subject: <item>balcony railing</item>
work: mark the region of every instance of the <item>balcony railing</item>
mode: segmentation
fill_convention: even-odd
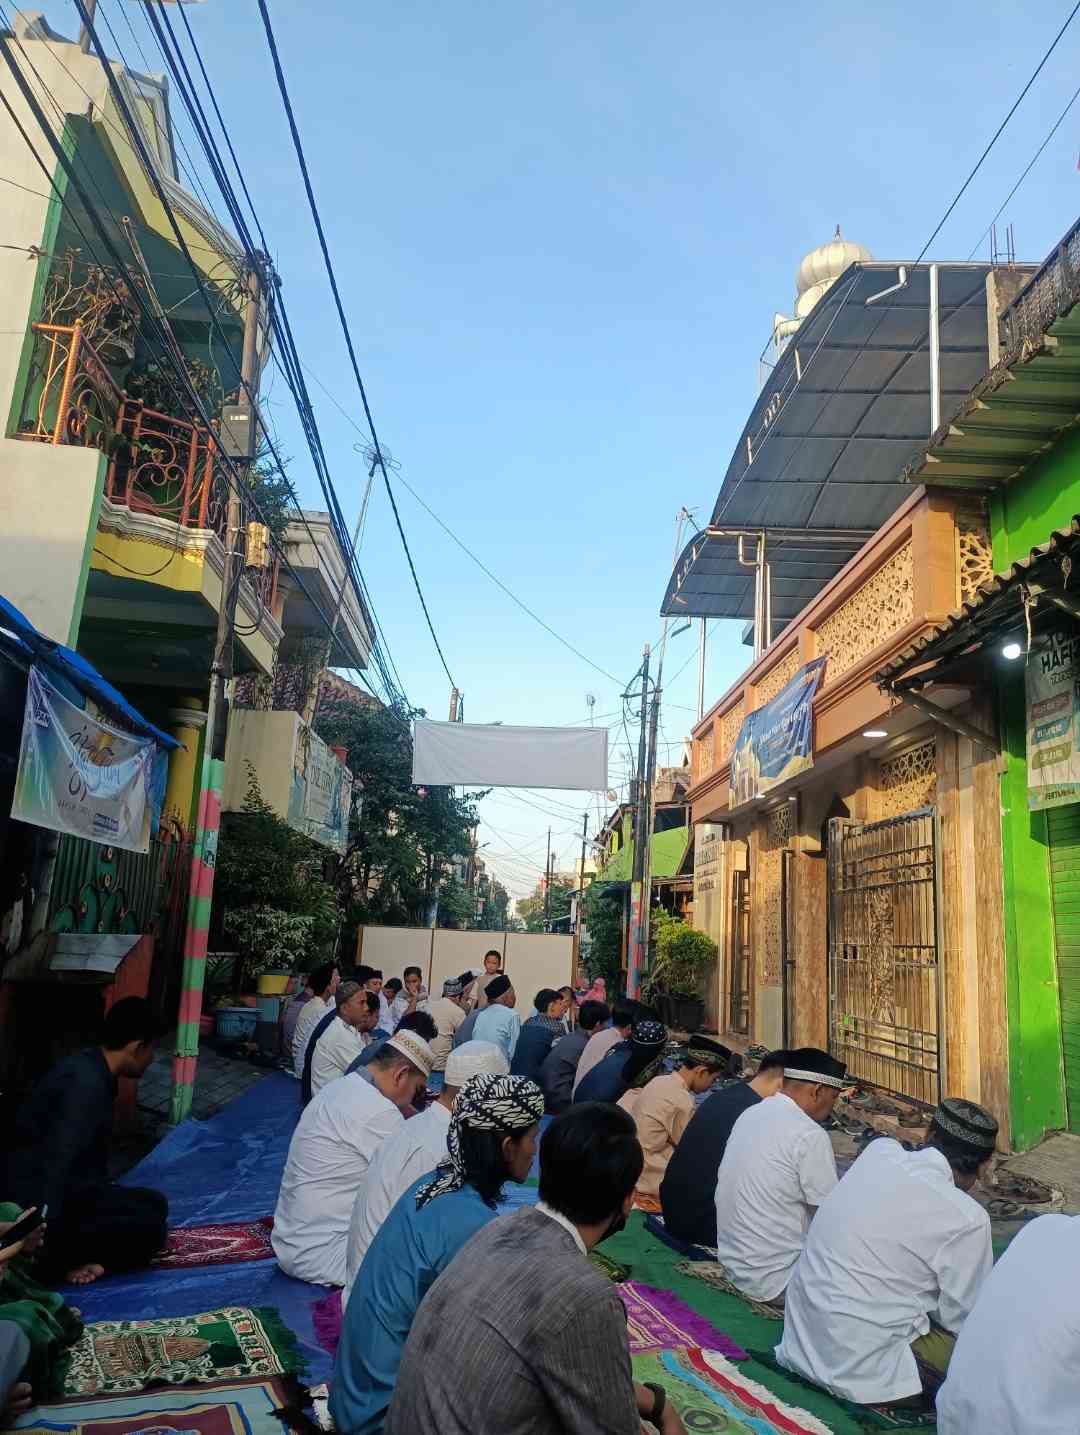
[[[56,445],[70,445],[105,450],[115,426],[122,395],[91,343],[85,338],[80,325],[33,324],[34,340],[30,371],[16,437]]]
[[[212,430],[146,407],[143,401],[129,398],[115,385],[106,365],[78,325],[33,324],[35,340],[31,369],[16,438],[50,444],[91,448],[111,454],[105,482],[105,497],[113,504],[170,521],[185,529],[213,531],[225,542],[229,485],[228,471],[214,464],[218,441]],[[261,605],[271,609],[276,593],[280,560],[275,557],[268,567],[247,569],[245,576]],[[241,495],[240,529],[259,519],[253,500]]]

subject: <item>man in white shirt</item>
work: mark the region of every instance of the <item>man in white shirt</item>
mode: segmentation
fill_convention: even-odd
[[[308,1040],[315,1028],[333,1006],[333,997],[340,980],[339,968],[333,963],[324,963],[311,973],[308,980],[314,994],[308,1003],[303,1007],[295,1027],[292,1048],[293,1071],[297,1079],[302,1079]]]
[[[1050,1214],[1038,1217],[1017,1234],[988,1277],[958,1337],[945,1381],[937,1397],[938,1430],[944,1435],[975,1435],[978,1431],[1000,1435],[1073,1435],[1080,1426],[1080,1304],[1077,1292],[1080,1263],[1080,1217]]]
[[[490,1043],[472,1042],[453,1050],[447,1061],[444,1086],[438,1098],[425,1111],[411,1119],[383,1143],[357,1189],[349,1228],[346,1281],[342,1299],[342,1310],[346,1308],[353,1284],[369,1245],[401,1195],[417,1180],[447,1159],[447,1141],[450,1119],[458,1093],[470,1078],[479,1074],[508,1075],[508,1064],[502,1051]]]
[[[283,1272],[300,1280],[342,1287],[346,1278],[348,1230],[356,1189],[383,1140],[403,1126],[402,1109],[413,1102],[430,1074],[433,1059],[429,1044],[412,1032],[404,1032],[388,1040],[369,1066],[330,1083],[305,1108],[292,1138],[274,1215],[272,1245]]]
[[[422,1008],[432,1017],[438,1029],[438,1035],[432,1044],[435,1060],[434,1071],[445,1071],[449,1054],[453,1048],[455,1035],[466,1019],[462,982],[458,979],[444,980],[442,997],[424,1003]]]
[[[734,1123],[719,1170],[715,1192],[718,1259],[737,1288],[752,1299],[781,1306],[784,1293],[801,1251],[815,1210],[836,1186],[838,1177],[831,1142],[820,1123],[827,1120],[845,1083],[846,1066],[820,1049],[806,1048],[788,1052],[780,1093],[748,1109]]]
[[[896,1139],[873,1139],[819,1209],[786,1292],[784,1336],[775,1354],[780,1363],[845,1399],[863,1405],[903,1403],[939,1386],[956,1335],[966,1320],[993,1265],[989,1216],[968,1193],[993,1158],[998,1126],[991,1114],[967,1100],[946,1099],[934,1114],[924,1147],[908,1152]],[[995,1422],[974,1422],[969,1429],[999,1430]]]
[[[307,1099],[318,1093],[328,1082],[344,1075],[350,1065],[369,1043],[379,1020],[379,1004],[377,998],[354,982],[343,982],[335,993],[336,1012],[332,1015],[328,1014],[314,1031],[309,1041],[304,1071],[310,1067],[310,1089]]]
[[[395,1026],[391,1004],[383,990],[383,974],[381,970],[366,966],[359,966],[356,971],[356,981],[377,998],[379,1003],[379,1013],[378,1024],[381,1029],[392,1033]]]

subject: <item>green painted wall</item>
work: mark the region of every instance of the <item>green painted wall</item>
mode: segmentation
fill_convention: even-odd
[[[689,828],[684,826],[653,835],[651,851],[652,877],[657,878],[668,878],[676,875],[686,853],[690,838]],[[607,864],[599,881],[631,881],[633,869],[634,842],[628,831],[624,835],[623,845]]]
[[[1031,549],[1046,542],[1053,530],[1068,527],[1074,515],[1080,514],[1080,429],[1066,435],[1017,479],[999,489],[991,502],[991,526],[994,568],[999,571],[1016,561],[1027,557]]]
[[[1001,779],[1007,1017],[1009,1045],[1011,1144],[1015,1150],[1029,1149],[1048,1132],[1066,1127],[1066,1113],[1055,944],[1050,897],[1045,815],[1028,811],[1023,667],[1019,664],[999,681],[1000,722],[1005,770]]]

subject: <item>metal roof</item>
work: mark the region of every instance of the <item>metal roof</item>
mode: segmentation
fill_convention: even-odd
[[[908,497],[903,471],[926,445],[930,430],[929,265],[863,262],[849,266],[818,303],[784,350],[755,404],[730,461],[709,528],[768,533],[774,627],[799,613]],[[987,265],[940,264],[939,283],[942,412],[952,412],[988,370]],[[738,563],[736,538],[700,535],[689,543],[675,566],[661,609],[661,614],[750,619],[754,612],[754,570]]]

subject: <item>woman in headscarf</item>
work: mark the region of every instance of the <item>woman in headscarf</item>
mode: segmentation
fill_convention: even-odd
[[[577,1084],[573,1096],[574,1104],[589,1101],[618,1102],[629,1091],[636,1091],[644,1087],[661,1069],[666,1052],[668,1035],[665,1026],[657,1020],[639,1017],[632,1024],[629,1040],[615,1045]]]
[[[470,1238],[493,1218],[506,1180],[525,1181],[531,1166],[544,1105],[543,1093],[534,1082],[519,1077],[485,1074],[472,1077],[457,1095],[448,1135],[448,1160],[406,1190],[368,1248],[349,1298],[331,1384],[330,1411],[340,1435],[380,1435],[412,1321],[427,1290]]]

